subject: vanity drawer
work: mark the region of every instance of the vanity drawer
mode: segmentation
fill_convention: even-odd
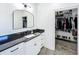
[[[5,50],[1,52],[0,51],[0,55],[18,55],[23,54],[23,50],[22,46],[23,48],[23,43],[21,43],[19,44],[14,46]]]

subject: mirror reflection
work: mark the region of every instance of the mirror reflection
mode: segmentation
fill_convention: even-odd
[[[16,29],[29,28],[33,27],[34,25],[34,18],[33,14],[27,11],[23,10],[18,10],[14,11],[14,18],[13,22],[14,20],[13,28]]]

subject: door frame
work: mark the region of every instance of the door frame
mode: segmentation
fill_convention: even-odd
[[[59,11],[66,10],[73,9],[77,8],[78,14],[78,21],[79,19],[79,6],[70,6],[66,7],[62,7],[54,9],[54,12]],[[79,37],[79,33],[78,35],[79,31],[79,20],[77,26],[78,24],[78,30],[77,35],[78,33],[77,38],[78,36],[77,41],[77,55],[79,55],[79,39],[78,41]],[[55,50],[56,48],[56,38],[55,40]]]

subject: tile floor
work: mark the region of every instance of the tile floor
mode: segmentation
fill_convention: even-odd
[[[67,42],[68,41],[58,40],[56,38],[56,47],[55,51],[47,49],[48,48],[42,48],[39,54],[40,55],[77,55],[77,43]]]

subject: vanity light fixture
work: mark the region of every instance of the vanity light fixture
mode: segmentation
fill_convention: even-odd
[[[24,6],[24,8],[29,8],[27,7],[31,8],[31,6],[27,3],[22,3]]]
[[[31,3],[16,3],[13,5],[17,8],[15,9],[21,10],[25,10],[32,13],[33,11],[33,9]]]
[[[33,8],[32,8],[30,3],[22,3],[23,7],[23,9],[29,11],[29,12],[33,12]]]

